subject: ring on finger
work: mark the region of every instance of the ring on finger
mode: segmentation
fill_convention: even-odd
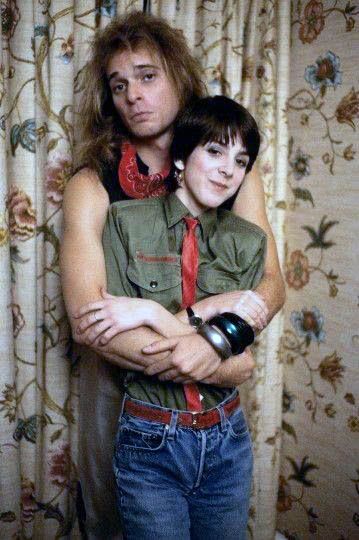
[[[99,319],[98,321],[96,311],[92,312],[94,313],[94,318],[96,322],[99,322]]]

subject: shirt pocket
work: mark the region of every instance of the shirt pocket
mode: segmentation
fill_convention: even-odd
[[[137,287],[140,298],[150,299],[159,303],[168,309],[178,309],[181,302],[181,271],[180,256],[173,253],[152,253],[148,251],[136,250],[134,257],[129,262],[127,273],[127,278]]]
[[[207,266],[199,270],[197,281],[197,286],[206,296],[235,291],[241,289],[241,275],[243,272],[239,271],[231,273],[211,266]]]

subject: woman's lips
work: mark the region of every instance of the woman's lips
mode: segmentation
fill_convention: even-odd
[[[212,185],[216,190],[221,192],[226,190],[228,187],[227,185],[216,181],[210,180],[210,182]]]

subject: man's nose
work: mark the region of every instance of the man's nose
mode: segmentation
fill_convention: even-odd
[[[134,103],[138,100],[142,98],[142,94],[140,86],[141,85],[137,82],[132,82],[128,84],[127,91],[127,99],[129,103]]]

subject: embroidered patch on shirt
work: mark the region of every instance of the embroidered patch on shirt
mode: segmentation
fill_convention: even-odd
[[[178,261],[178,257],[169,255],[166,256],[146,255],[141,252],[136,252],[136,260],[138,260],[151,263],[156,263],[160,262],[165,263],[175,263]]]

